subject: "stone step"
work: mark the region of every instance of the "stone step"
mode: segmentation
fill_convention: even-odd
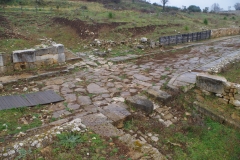
[[[131,106],[137,109],[138,109],[142,110],[148,114],[151,114],[153,111],[153,104],[150,100],[149,101],[147,97],[139,95],[134,95],[136,96],[131,96],[126,98],[126,103]]]
[[[166,103],[171,100],[172,96],[166,92],[165,91],[149,88],[151,89],[149,89],[146,91],[149,96],[153,97],[157,100],[165,104]]]

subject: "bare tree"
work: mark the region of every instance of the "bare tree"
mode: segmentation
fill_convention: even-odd
[[[219,12],[221,10],[219,4],[218,3],[214,3],[211,8],[211,11],[215,12]]]
[[[161,0],[161,2],[163,5],[163,11],[165,11],[165,5],[170,1],[168,0]]]

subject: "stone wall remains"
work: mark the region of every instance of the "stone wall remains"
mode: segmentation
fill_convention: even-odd
[[[0,74],[3,73],[15,70],[29,69],[37,67],[41,67],[57,63],[63,63],[65,62],[65,58],[64,47],[62,44],[54,44],[54,45],[43,48],[35,49],[19,50],[13,51],[12,55],[4,54],[6,53],[0,53]]]
[[[237,28],[226,28],[212,29],[211,32],[211,38],[217,38],[226,36],[239,35],[240,33],[240,27],[235,27]]]
[[[235,106],[240,107],[240,84],[229,82],[223,77],[218,76],[214,75],[204,74],[206,73],[201,73],[197,75],[196,82],[196,86],[203,90],[205,90],[212,93],[215,93],[217,97],[222,98],[223,102],[227,104],[232,104]]]

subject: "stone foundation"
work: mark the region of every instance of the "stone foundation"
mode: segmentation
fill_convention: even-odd
[[[41,67],[53,64],[59,63],[63,63],[65,62],[65,58],[64,47],[62,44],[55,44],[55,45],[47,47],[47,48],[34,49],[22,50],[13,51],[12,55],[8,55],[4,53],[0,53],[0,73],[3,73],[15,70],[32,69],[37,67]]]

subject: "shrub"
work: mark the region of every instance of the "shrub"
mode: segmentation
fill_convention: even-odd
[[[81,6],[81,9],[86,10],[88,9],[87,6],[83,5],[85,6]]]
[[[227,17],[224,17],[224,20],[227,20]]]
[[[111,12],[109,12],[108,15],[109,18],[113,18],[113,13]]]
[[[232,19],[235,20],[235,17],[233,15]]]
[[[187,26],[185,26],[185,30],[188,31],[189,29],[189,27]]]
[[[205,23],[203,24],[208,25],[208,21],[205,17],[204,22]]]

